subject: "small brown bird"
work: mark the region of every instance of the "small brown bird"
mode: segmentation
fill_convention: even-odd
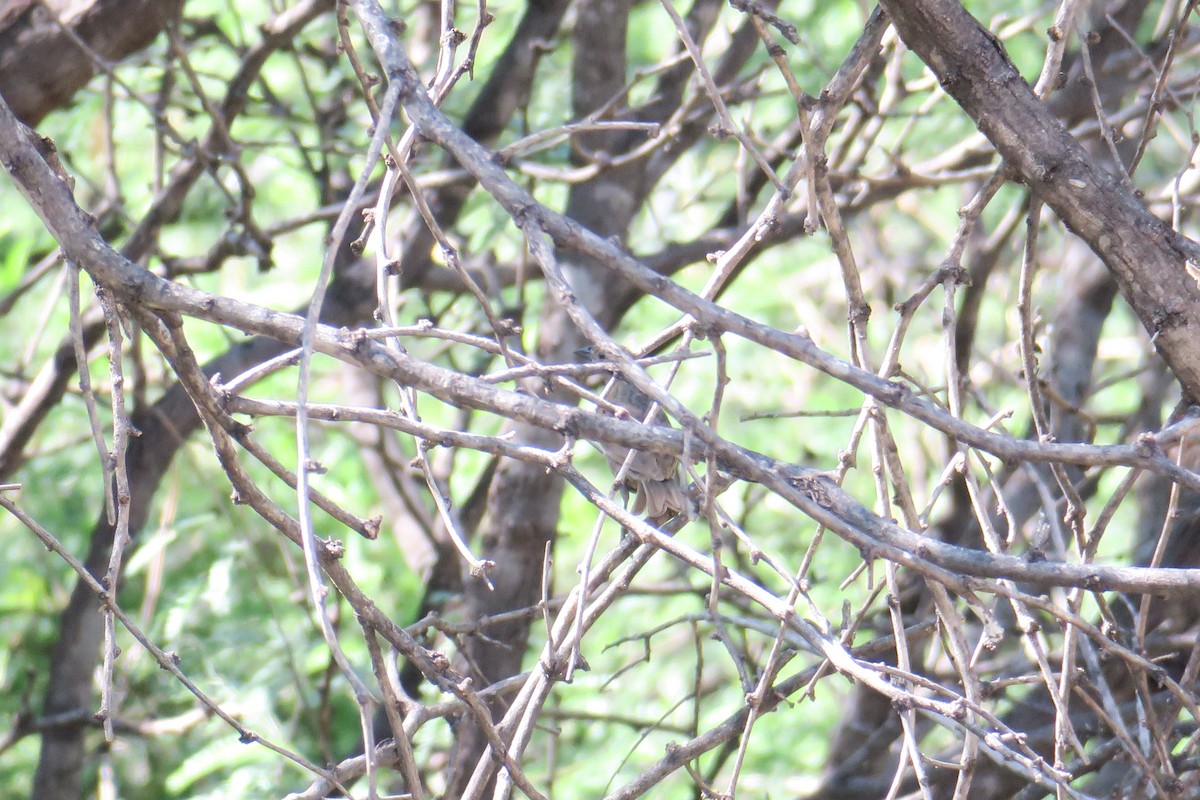
[[[634,514],[645,514],[650,521],[660,523],[674,514],[686,513],[689,505],[686,483],[682,476],[678,459],[674,456],[635,450],[625,475],[626,488],[637,494],[631,510]],[[628,412],[631,419],[644,423],[653,403],[650,398],[619,374],[614,372],[614,380],[604,399]],[[598,443],[615,476],[625,462],[630,450],[624,446],[608,443]],[[602,360],[592,347],[585,347],[575,352],[581,361],[589,363]],[[656,410],[649,424],[669,426],[668,418],[660,408]]]

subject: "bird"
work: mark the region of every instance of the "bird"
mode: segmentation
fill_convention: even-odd
[[[678,459],[672,455],[635,450],[625,474],[625,488],[637,494],[630,511],[638,515],[645,514],[649,520],[658,524],[676,514],[686,513],[689,507],[687,484],[683,478]],[[625,410],[633,420],[645,423],[652,404],[651,399],[619,373],[614,373],[611,385],[604,397],[611,404]],[[601,442],[599,446],[614,474],[618,474],[631,450],[623,445]],[[589,363],[602,360],[591,346],[575,351],[580,362]],[[659,407],[648,424],[670,426],[665,413]]]

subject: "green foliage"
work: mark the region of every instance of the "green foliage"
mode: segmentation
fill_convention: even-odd
[[[336,764],[361,746],[357,708],[311,610],[303,553],[252,511],[230,502],[231,485],[203,429],[177,455],[127,556],[119,603],[210,699],[253,733],[318,765]],[[144,263],[160,274],[191,264],[181,283],[281,312],[306,308],[321,271],[332,215],[303,219],[360,174],[372,122],[327,15],[267,61],[230,133],[233,152],[217,152]],[[709,578],[660,552],[582,643],[587,668],[556,689],[523,764],[557,798],[598,798],[642,774],[671,750],[743,710],[749,691],[736,667],[768,662],[779,620],[727,588],[714,600]],[[871,311],[864,368],[876,372],[902,319],[900,306],[933,277],[955,241],[959,210],[993,168],[989,154],[950,177],[916,173],[973,135],[975,128],[911,52],[871,68],[895,83],[863,89],[836,122],[891,104],[827,150],[865,147],[859,175],[830,175],[858,259],[856,276]],[[192,75],[165,66],[164,42],[102,78],[39,129],[58,142],[85,207],[99,206],[110,180],[120,185],[119,201],[102,223],[119,246],[153,205],[171,170],[214,133],[206,108],[219,101],[276,4],[194,1],[181,31]],[[878,450],[862,433],[865,397],[847,383],[728,334],[715,344],[695,330],[700,358],[684,361],[670,391],[697,415],[710,414],[720,386],[719,434],[779,462],[832,472],[853,466],[842,487],[875,514],[900,519],[898,489],[877,483]],[[157,800],[278,797],[314,780],[312,774],[212,717],[126,630],[118,629],[118,718],[136,727],[103,753],[120,796]],[[892,633],[883,561],[846,543],[759,485],[739,484],[722,498],[723,525],[700,518],[676,533],[676,542],[719,558],[754,586],[784,598],[818,537],[821,548],[794,600],[796,613],[836,638],[850,611],[864,611],[850,645]],[[313,507],[315,533],[345,546],[341,563],[375,605],[399,624],[415,623],[427,588],[402,530],[439,518],[423,478],[406,464],[418,453],[412,437],[395,433],[394,472],[417,488],[411,519],[380,493],[359,427],[311,421],[313,487],[362,518],[385,513],[379,538],[369,542]],[[848,280],[829,233],[822,231],[763,248],[719,297],[724,307],[782,331],[804,330],[822,351],[848,361],[860,355],[846,328]],[[12,517],[0,518],[7,556],[0,573],[0,722],[38,714],[61,612],[77,577]],[[853,685],[835,674],[757,719],[745,741],[735,737],[690,765],[720,791],[743,744],[742,797],[796,796],[816,789]],[[752,223],[770,189],[741,197],[754,172],[737,140],[708,130],[682,154],[634,220],[621,246],[644,258],[729,222]],[[80,558],[103,507],[102,472],[84,401],[74,383],[25,450],[17,501]],[[1032,428],[1013,289],[1021,252],[1012,247],[1007,268],[980,279],[983,291],[962,420],[1024,437]],[[490,194],[476,188],[448,237],[473,268],[520,270],[531,282],[493,291],[494,308],[521,315],[520,349],[536,354],[550,302],[519,231]],[[10,415],[66,335],[68,312],[61,284],[43,278],[0,321],[4,412]],[[789,83],[757,41],[755,53],[725,89],[734,121],[785,169],[805,148]],[[949,321],[962,308],[966,286],[946,281],[907,329],[889,378],[942,410],[951,407]],[[863,29],[862,3],[795,0],[777,10],[800,30],[800,44],[783,49],[801,91],[818,95]],[[1145,393],[1128,375],[1146,368],[1137,318],[1122,308],[1106,322],[1109,341],[1139,343],[1100,354],[1086,408],[1098,443],[1122,442]],[[900,445],[914,503],[928,523],[952,506],[940,477],[959,444],[908,416],[874,407]],[[561,599],[623,534],[575,489],[566,489],[551,570],[552,592]],[[539,66],[531,95],[492,147],[573,122],[571,15]],[[625,102],[651,101],[666,59],[685,59],[659,3],[643,3],[630,14]],[[0,186],[0,299],[8,296],[55,245],[10,185]],[[1006,29],[1005,46],[1023,75],[1035,81],[1045,53],[1043,8],[1031,1],[971,5]],[[471,296],[424,289],[402,295],[400,320],[491,337],[493,331]],[[542,204],[564,209],[573,184],[533,175],[530,165],[567,174],[584,160],[577,141],[564,137],[507,165]],[[452,119],[461,120],[518,24],[519,8],[502,6],[481,40],[473,71],[442,104]],[[490,454],[434,444],[427,454],[460,512],[492,464]],[[125,389],[152,404],[172,379],[170,366],[132,329],[135,345],[124,352]],[[496,437],[506,421],[422,396],[416,405],[424,423]],[[679,320],[678,310],[644,297],[613,334],[633,350]],[[404,345],[417,358],[475,376],[499,363],[439,339],[410,337]],[[0,788],[27,796],[39,750],[30,735],[0,754]],[[253,441],[293,471],[298,455],[290,417],[253,419]],[[227,351],[242,335],[225,325],[188,318],[182,330],[201,363]],[[359,622],[344,597],[327,601],[348,659],[366,677],[370,663]],[[332,357],[315,355],[308,394],[312,402],[347,403],[349,378]],[[433,787],[455,729],[440,720],[423,727],[414,747]],[[295,491],[242,450],[240,466],[282,514],[297,514]],[[1128,504],[1117,512],[1099,556],[1128,562],[1142,521]],[[1046,258],[1036,282],[1039,347],[1063,290],[1061,266]],[[990,232],[1024,209],[1026,188],[1006,185],[981,218]],[[724,8],[703,50],[709,68],[719,64],[743,18]],[[92,352],[100,427],[112,444],[109,367],[102,348]],[[572,464],[604,492],[612,487],[612,471],[596,448],[579,443]],[[248,396],[295,399],[299,374],[293,365],[257,382]],[[807,646],[790,639],[783,647],[777,684],[822,662]],[[408,40],[431,76],[437,49],[419,38],[426,7],[391,4],[411,20]],[[1191,151],[1179,140],[1146,156],[1144,171],[1168,176]],[[700,259],[669,277],[692,292],[705,292],[716,258]],[[257,230],[270,240],[270,255],[250,247],[199,268],[219,240],[253,241]],[[1093,521],[1126,476],[1109,469],[1085,501]],[[418,178],[456,166],[423,141],[412,166]],[[985,487],[1008,467],[973,453],[962,471]],[[692,796],[694,780],[682,769],[655,788],[656,797]],[[89,730],[88,792],[100,793],[99,732]],[[169,82],[166,138],[146,103]],[[706,115],[711,102],[696,79],[686,88],[690,114]],[[547,631],[538,616],[524,663],[536,668]],[[461,596],[431,598],[450,622],[464,622]],[[1066,235],[1048,227],[1041,242],[1046,253],[1065,249]],[[453,656],[463,637],[430,634],[433,645]],[[398,409],[400,387],[382,388],[379,405]],[[459,4],[459,28],[473,29],[475,7]],[[937,731],[930,751],[958,745],[952,734]],[[1001,711],[1037,696],[1030,691],[997,701]],[[368,44],[352,24],[356,52],[370,63]],[[1191,117],[1180,111],[1167,121],[1190,131]],[[426,684],[423,701],[450,700]],[[780,207],[795,214],[799,192]],[[1101,613],[1090,598],[1080,614]],[[664,382],[670,366],[649,370]],[[434,269],[448,269],[436,247]]]

